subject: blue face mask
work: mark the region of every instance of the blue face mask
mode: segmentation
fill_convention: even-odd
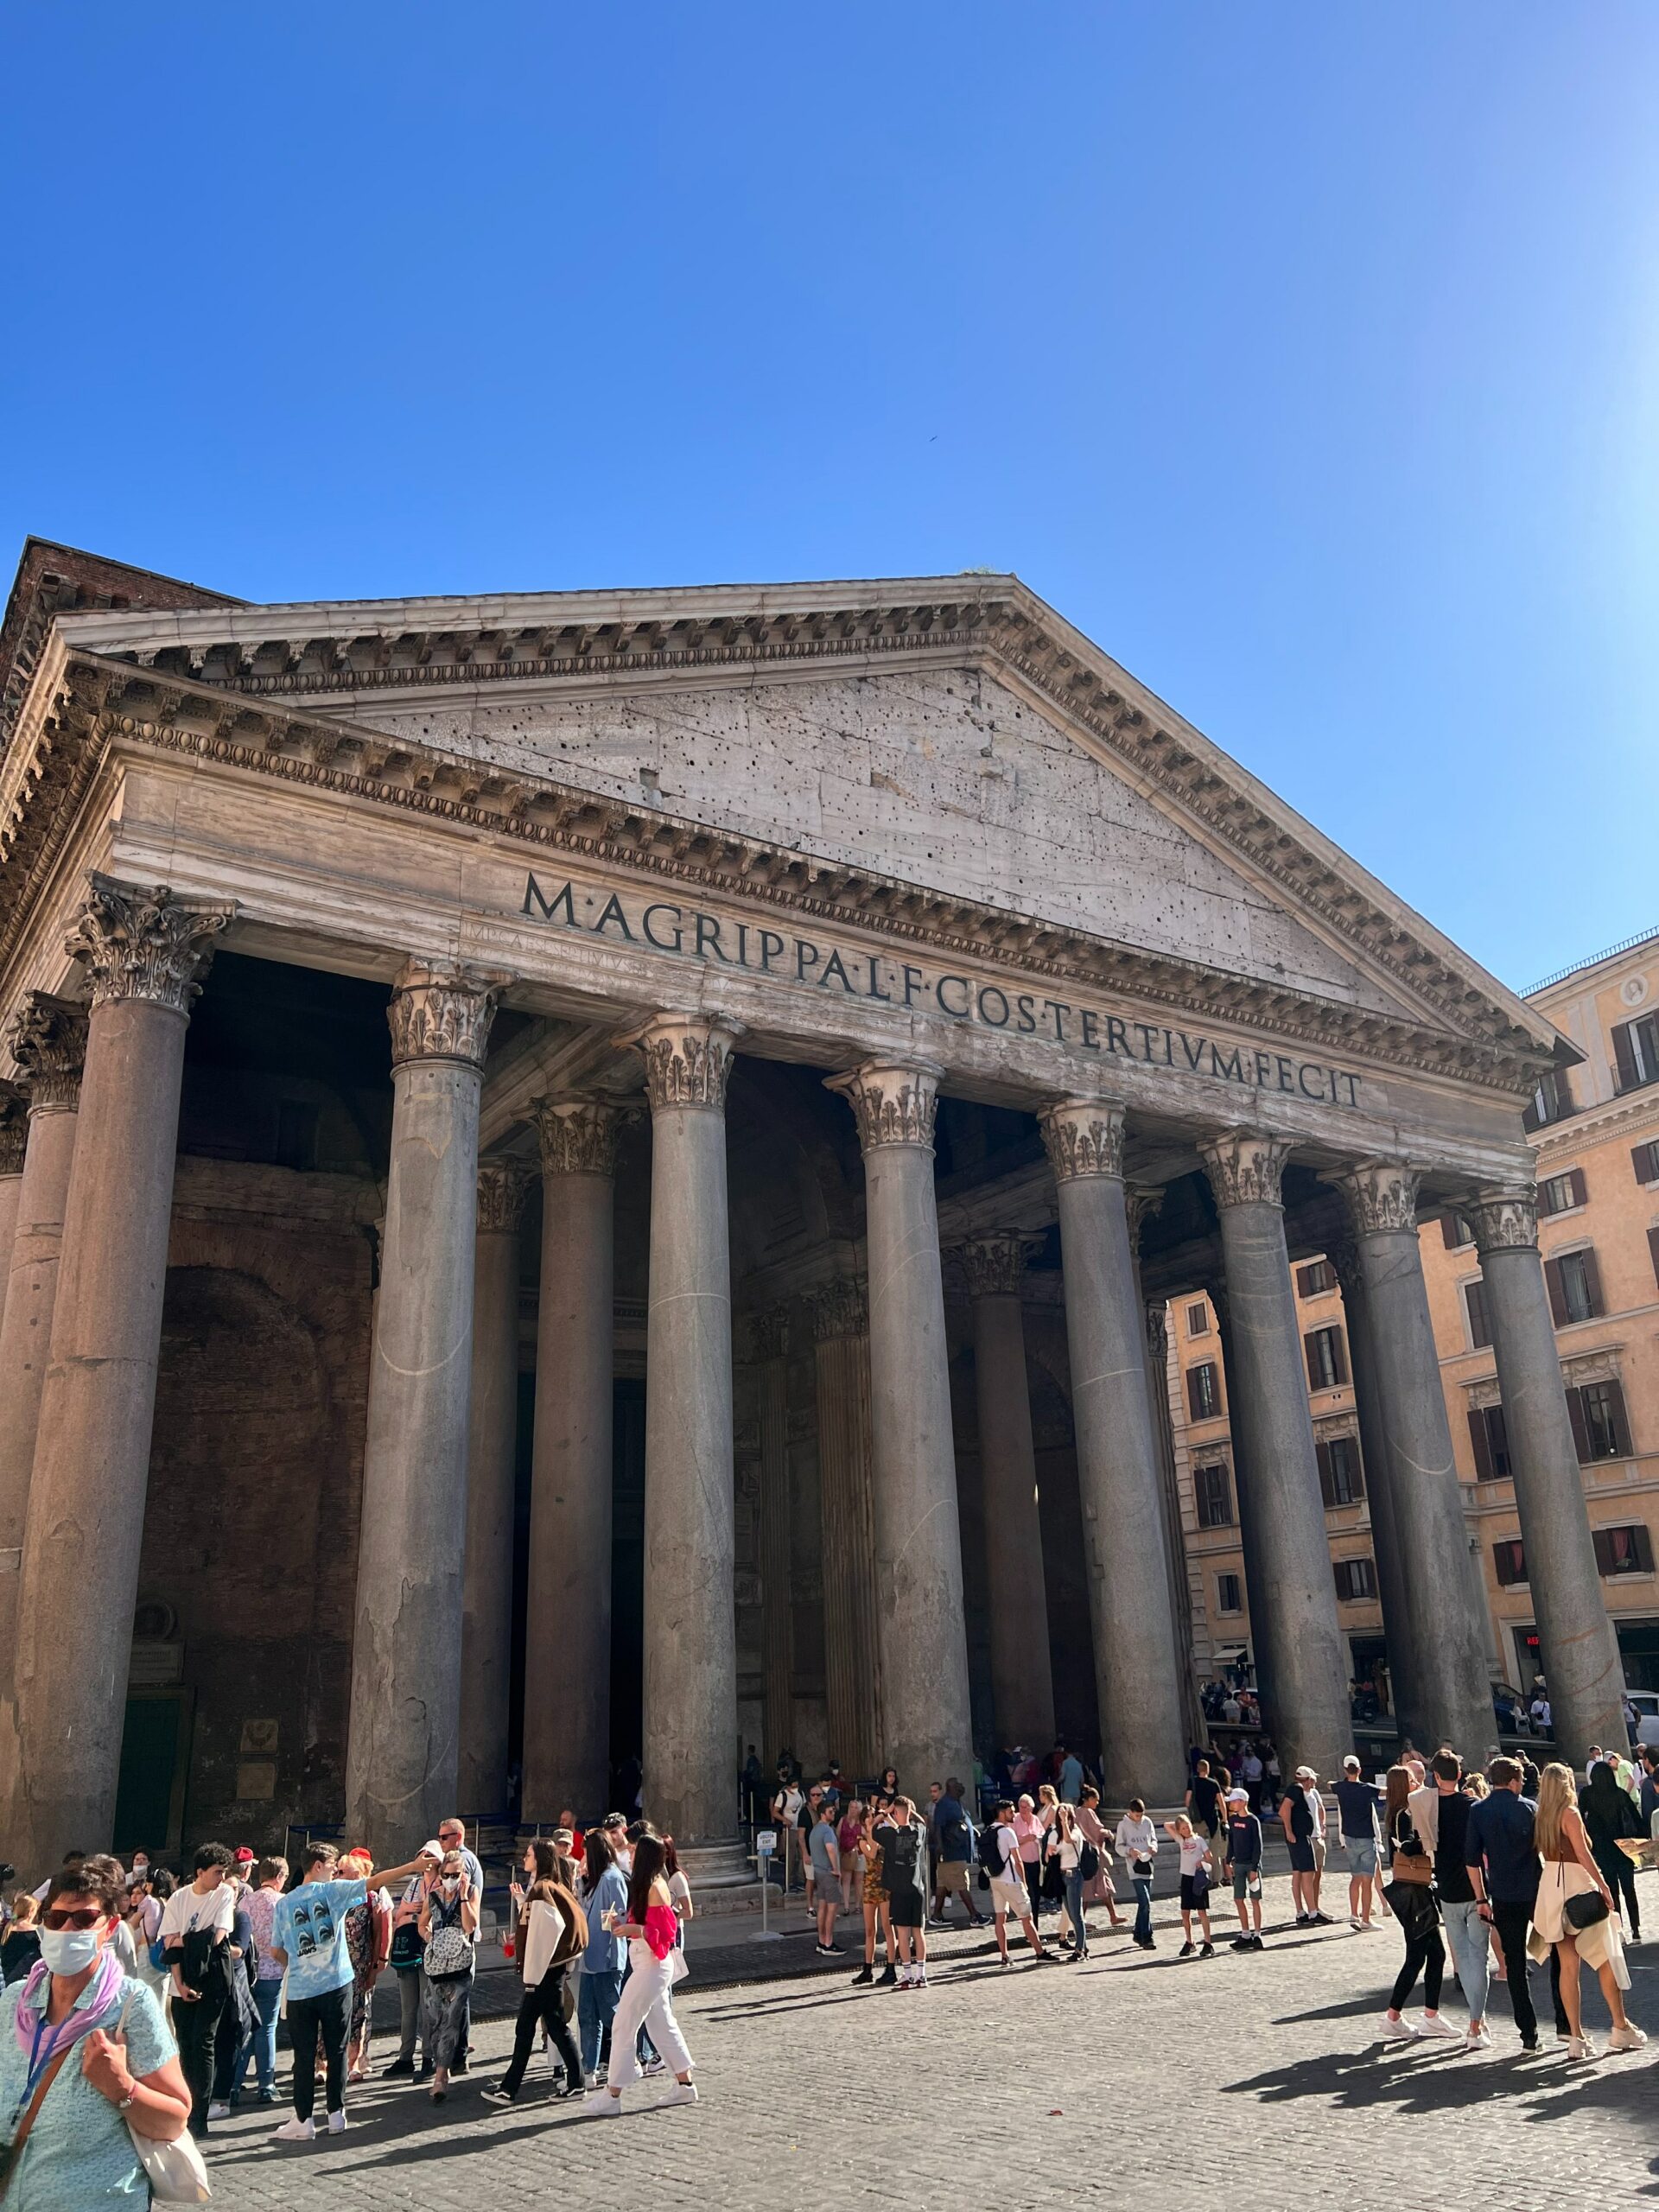
[[[99,1948],[99,1930],[54,1929],[42,1929],[40,1936],[41,1956],[50,1973],[70,1978],[86,1970],[95,1963]]]

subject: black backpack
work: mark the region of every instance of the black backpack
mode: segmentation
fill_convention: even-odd
[[[997,1824],[994,1821],[982,1827],[978,1835],[976,1850],[977,1866],[982,1878],[982,1885],[988,1885],[988,1880],[1003,1878],[1005,1875],[1005,1862],[999,1839]]]

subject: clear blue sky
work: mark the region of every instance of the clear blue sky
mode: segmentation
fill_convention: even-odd
[[[1659,9],[1649,0],[1374,0],[1362,6],[1166,0],[1090,7],[790,6],[122,5],[15,16],[1,180],[10,210],[0,550],[35,531],[259,599],[1011,569],[1514,985],[1658,921]]]

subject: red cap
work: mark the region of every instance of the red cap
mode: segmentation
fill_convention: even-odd
[[[257,1854],[248,1847],[238,1847],[234,1854],[234,1859],[236,1864],[251,1864],[254,1862]]]

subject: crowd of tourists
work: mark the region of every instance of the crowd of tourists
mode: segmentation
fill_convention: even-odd
[[[1469,1770],[1452,1749],[1403,1757],[1378,1784],[1352,1756],[1325,1783],[1304,1766],[1280,1789],[1194,1746],[1182,1808],[1108,1808],[1081,1761],[1062,1746],[1040,1762],[1018,1749],[970,1789],[951,1776],[911,1796],[893,1769],[857,1790],[833,1766],[808,1783],[785,1758],[767,1805],[784,1879],[804,1882],[819,1957],[846,1956],[840,1923],[850,1918],[855,1985],[925,1991],[930,1928],[988,1925],[1005,1971],[1022,1943],[1033,1965],[1087,1961],[1097,1913],[1134,1948],[1157,1949],[1152,1891],[1160,1864],[1176,1872],[1182,1961],[1217,1955],[1216,1891],[1230,1890],[1236,1954],[1263,1950],[1262,1872],[1268,1833],[1283,1837],[1296,1927],[1333,1927],[1324,1889],[1340,1847],[1351,1930],[1395,1926],[1402,1950],[1380,2029],[1383,2039],[1453,2039],[1466,2051],[1492,2048],[1494,1993],[1503,1990],[1522,2051],[1541,2047],[1529,1966],[1546,1967],[1555,2038],[1572,2061],[1595,2057],[1581,1970],[1587,1964],[1608,2016],[1607,2051],[1637,2050],[1647,2039],[1626,2014],[1627,1948],[1642,1941],[1635,1863],[1659,1831],[1659,1750],[1592,1751],[1583,1787],[1571,1768],[1503,1757]],[[373,1992],[389,1973],[399,1992],[397,2049],[378,2070],[441,2106],[470,2064],[470,2016],[483,1915],[484,1870],[456,1817],[404,1865],[376,1868],[366,1852],[311,1841],[296,1865],[209,1842],[194,1850],[188,1872],[73,1851],[49,1881],[10,1900],[0,1936],[0,2101],[10,2116],[8,2212],[139,2195],[146,2181],[188,2202],[199,2140],[238,2105],[276,2106],[279,2016],[291,2047],[290,2108],[274,2133],[290,2145],[346,2129],[347,2087],[370,2079]],[[552,2095],[609,2118],[643,2075],[665,2075],[666,2102],[696,2102],[691,2057],[672,2005],[694,1903],[671,1836],[617,1812],[582,1834],[573,1817],[524,1847],[503,1950],[522,1985],[511,2056],[488,2101],[513,2103],[539,2043],[553,2069]],[[1455,2024],[1441,2010],[1449,1962],[1467,2016]]]
[[[400,1997],[398,2047],[381,2078],[406,2078],[439,2105],[469,2065],[471,2005],[482,1917],[484,1870],[455,1817],[405,1864],[376,1868],[367,1852],[311,1841],[297,1864],[210,1841],[194,1850],[188,1872],[72,1850],[51,1880],[10,1899],[0,1938],[0,2096],[10,2131],[0,2178],[9,2212],[53,2212],[110,2199],[195,2201],[207,2177],[196,2144],[238,2105],[276,2106],[278,2018],[285,2018],[291,2052],[290,2110],[273,2133],[285,2145],[346,2131],[347,2086],[370,2079],[372,1996],[384,1974],[395,1975]],[[512,2103],[539,2038],[559,2070],[554,2093],[596,2119],[618,2113],[626,2091],[645,2075],[672,2074],[663,2102],[696,2103],[691,2058],[673,2011],[671,1991],[684,1972],[683,1929],[694,1904],[671,1838],[615,1813],[582,1835],[573,1821],[524,1849],[504,1950],[523,1982],[512,2056],[489,2101]]]

